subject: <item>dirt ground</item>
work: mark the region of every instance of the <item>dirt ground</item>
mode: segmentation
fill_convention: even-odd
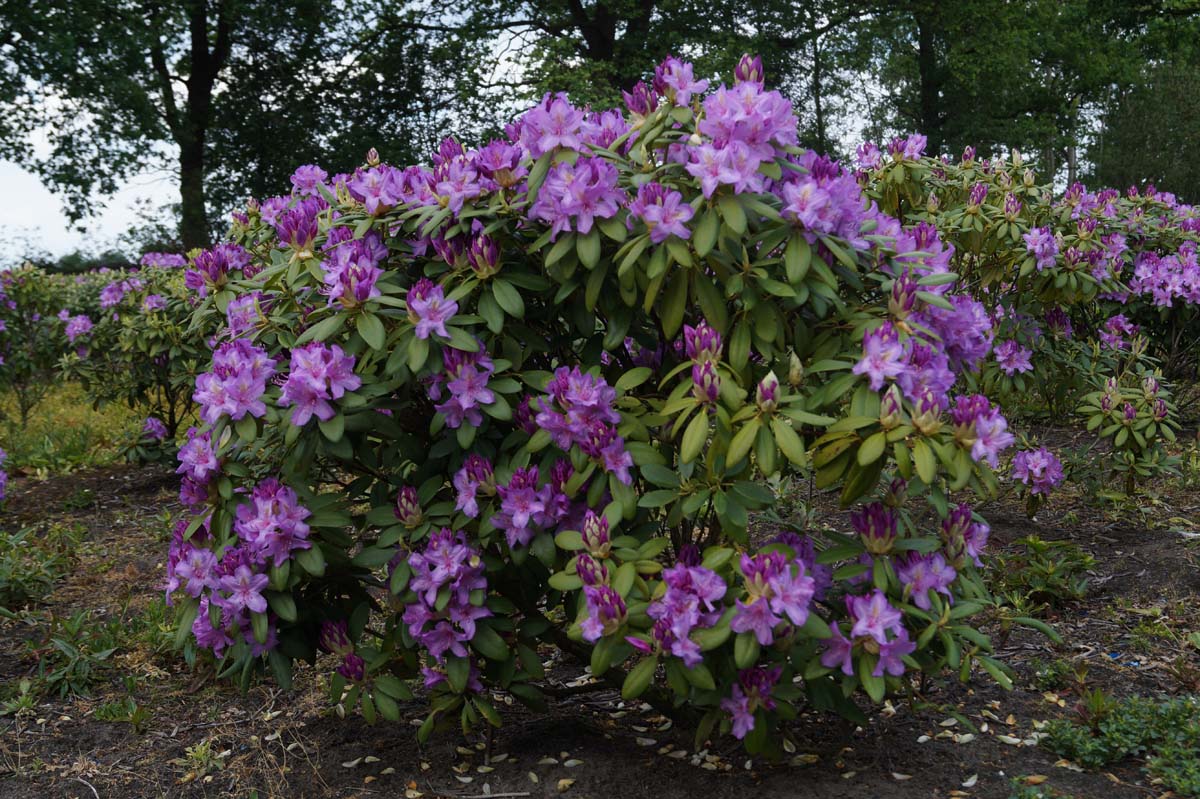
[[[1101,772],[1085,772],[1035,744],[1041,722],[1071,714],[1081,687],[1073,682],[1048,692],[1035,676],[1040,665],[1062,658],[1086,669],[1086,684],[1119,696],[1200,693],[1200,659],[1195,648],[1182,649],[1179,637],[1200,629],[1200,546],[1180,532],[1112,521],[1079,499],[1064,498],[1045,507],[1036,522],[1027,521],[1015,505],[999,503],[983,511],[993,526],[993,552],[1032,532],[1046,539],[1072,538],[1097,559],[1087,599],[1047,619],[1064,635],[1061,647],[1030,631],[1017,630],[997,652],[1019,674],[1014,690],[1006,693],[981,672],[965,685],[950,676],[929,682],[914,707],[896,699],[862,728],[823,713],[803,714],[794,724],[796,751],[783,763],[750,762],[732,738],[717,739],[696,753],[690,734],[642,705],[627,706],[611,691],[561,696],[542,717],[512,705],[491,741],[444,731],[420,747],[412,724],[380,724],[370,729],[357,717],[342,719],[328,706],[318,670],[300,667],[294,689],[286,693],[263,681],[244,694],[162,648],[134,643],[117,651],[90,698],[44,699],[31,715],[0,717],[0,797],[15,799],[142,797],[622,797],[816,797],[820,799],[1009,797],[1011,778],[1023,778],[1077,799],[1167,796],[1133,760]],[[59,583],[40,612],[61,614],[90,609],[95,623],[116,619],[130,626],[158,600],[166,547],[164,512],[171,509],[177,484],[162,467],[111,467],[38,482],[14,480],[4,520],[7,525],[83,524],[87,531],[74,568]],[[31,624],[0,619],[0,698],[37,669]],[[126,697],[131,676],[135,701],[150,712],[142,727],[95,718],[99,705]],[[1149,508],[1155,518],[1200,519],[1200,497],[1183,490],[1181,499]],[[552,682],[565,683],[581,674],[575,665],[555,662],[548,671]],[[419,724],[421,705],[405,707],[406,720]]]

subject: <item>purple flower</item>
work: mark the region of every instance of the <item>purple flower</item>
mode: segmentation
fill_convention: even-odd
[[[189,547],[186,554],[174,566],[174,575],[176,579],[183,582],[183,589],[189,596],[199,597],[205,589],[215,589],[221,586],[221,578],[216,574],[217,558],[210,550],[199,547]]]
[[[229,594],[220,602],[225,607],[235,611],[245,610],[256,613],[264,613],[267,609],[267,603],[261,592],[267,587],[270,578],[265,574],[253,574],[248,566],[242,565],[236,568],[233,574],[221,578],[220,588]]]
[[[910,551],[905,558],[896,564],[896,575],[905,588],[906,596],[910,597],[916,606],[925,610],[932,609],[928,591],[933,590],[953,600],[949,588],[956,578],[957,574],[953,567],[948,564],[941,553],[922,554]]]
[[[1029,372],[1033,369],[1030,359],[1032,351],[1019,345],[1016,341],[1006,340],[995,346],[994,355],[1002,371],[1011,376],[1017,373]]]
[[[310,529],[305,520],[313,514],[300,504],[296,492],[273,477],[259,483],[250,493],[250,503],[237,506],[234,530],[242,542],[251,561],[255,564],[281,566],[295,550],[312,548],[308,538]]]
[[[187,442],[179,449],[178,458],[180,465],[176,472],[196,482],[202,484],[206,483],[219,467],[211,442],[211,436],[209,432],[200,433],[193,427],[187,431]]]
[[[864,353],[862,358],[853,368],[853,374],[866,374],[869,378],[869,384],[872,390],[880,390],[887,379],[895,379],[906,371],[904,348],[900,342],[898,334],[888,321],[878,327],[864,334]]]
[[[809,614],[809,606],[815,590],[815,580],[806,573],[805,565],[797,559],[790,560],[778,550],[752,556],[742,555],[741,566],[747,593],[747,601],[736,600],[737,611],[730,626],[736,633],[752,631],[763,646],[770,645],[774,640],[774,630],[786,616],[796,626],[804,624]]]
[[[692,95],[704,92],[709,85],[707,80],[695,80],[692,64],[683,62],[669,55],[663,62],[656,67],[653,85],[656,92],[665,96],[677,106],[685,107],[691,104]]]
[[[148,439],[156,441],[160,441],[166,438],[168,431],[166,426],[159,418],[151,416],[146,419],[142,430],[142,436]]]
[[[477,454],[470,454],[462,467],[454,474],[453,483],[457,493],[456,508],[472,519],[479,516],[478,495],[481,490],[488,496],[493,496],[497,493],[492,464],[485,458]]]
[[[781,666],[772,667],[758,666],[740,671],[738,682],[734,684],[730,697],[722,700],[720,705],[732,718],[732,734],[739,739],[744,739],[755,727],[755,713],[758,709],[773,710],[777,705],[770,695],[782,672]]]
[[[1012,472],[1014,478],[1031,487],[1031,493],[1045,495],[1062,482],[1064,477],[1061,461],[1044,446],[1036,450],[1022,451],[1013,457]]]
[[[537,489],[538,471],[537,466],[517,470],[507,485],[497,486],[497,492],[501,502],[500,511],[490,522],[496,527],[504,530],[510,547],[526,546],[532,540],[534,533],[533,525],[546,511],[546,495]]]
[[[987,398],[979,394],[958,397],[951,414],[955,424],[955,436],[961,446],[969,448],[972,459],[977,462],[985,461],[993,468],[997,468],[999,453],[1014,443],[1015,438],[1007,429],[1007,422],[1000,412],[999,408],[992,408]]]
[[[68,339],[69,343],[74,344],[77,338],[89,334],[93,327],[93,322],[85,315],[77,315],[72,317],[67,321],[64,331]]]
[[[684,201],[682,195],[677,191],[668,189],[656,182],[650,182],[640,187],[636,198],[629,206],[630,216],[644,222],[650,234],[650,238],[653,243],[661,243],[672,235],[685,240],[690,238],[690,231],[685,224],[693,217],[694,213],[692,206]]]
[[[441,387],[444,381],[449,395],[446,401],[435,405],[435,409],[445,417],[447,426],[455,430],[465,422],[476,428],[483,423],[482,408],[493,403],[495,399],[494,392],[487,387],[495,366],[481,344],[480,349],[473,354],[449,346],[443,350],[444,373],[433,380],[430,386],[431,399],[440,399]]]
[[[897,633],[902,628],[900,611],[892,606],[882,591],[876,589],[866,596],[846,596],[846,604],[851,626],[850,633],[852,637],[870,637],[880,644],[886,644],[888,640],[886,633],[890,631]]]
[[[627,610],[623,599],[614,589],[606,585],[599,586],[584,586],[583,591],[586,602],[586,617],[580,624],[583,640],[593,644],[602,637],[616,633],[625,622]]]
[[[428,339],[431,333],[435,333],[440,337],[449,339],[450,335],[445,326],[446,322],[458,312],[458,304],[452,300],[446,300],[442,287],[433,283],[426,278],[422,278],[410,289],[407,299],[409,318],[416,327],[415,334],[419,339]]]
[[[1030,232],[1022,235],[1028,250],[1036,259],[1036,268],[1040,271],[1055,265],[1059,249],[1057,241],[1050,227],[1033,228]]]
[[[149,294],[144,298],[142,306],[143,310],[149,312],[149,311],[162,310],[166,308],[166,300],[161,294]]]
[[[278,404],[282,407],[294,406],[291,421],[294,426],[304,426],[314,415],[324,422],[334,417],[335,412],[329,400],[341,398],[347,390],[353,391],[360,387],[362,381],[353,371],[355,360],[354,356],[348,355],[337,345],[328,346],[321,342],[312,342],[292,351],[289,375],[283,383]]]
[[[612,218],[627,201],[626,194],[617,186],[619,174],[616,167],[603,159],[583,156],[572,163],[563,161],[552,167],[529,210],[529,218],[550,223],[552,232],[552,240],[560,233],[574,230],[582,235],[590,232],[596,219]]]
[[[239,420],[246,416],[261,417],[266,413],[266,405],[262,400],[268,380],[274,373],[275,365],[264,349],[256,347],[244,338],[221,344],[214,352],[212,370],[198,375],[193,398],[200,407],[200,418],[213,425],[224,414],[235,420]]]
[[[328,177],[328,172],[315,165],[304,165],[297,168],[290,179],[293,188],[296,193],[303,196],[318,194],[319,187],[323,185]]]
[[[539,104],[525,114],[520,121],[522,142],[526,144],[532,157],[536,159],[542,155],[560,148],[572,150],[583,150],[583,142],[580,135],[585,116],[583,112],[572,105],[564,94],[552,95],[548,93]]]

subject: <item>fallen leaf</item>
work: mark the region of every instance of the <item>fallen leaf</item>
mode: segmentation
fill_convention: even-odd
[[[561,793],[566,791],[572,787],[576,780],[564,778],[565,779],[559,779],[557,783],[557,790]]]

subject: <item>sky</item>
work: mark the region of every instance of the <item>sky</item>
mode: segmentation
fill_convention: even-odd
[[[100,199],[103,209],[96,216],[83,221],[83,232],[71,225],[63,211],[63,200],[49,191],[36,176],[12,161],[0,161],[0,185],[5,188],[0,194],[0,246],[11,247],[14,242],[28,242],[33,248],[45,251],[57,257],[78,249],[89,250],[102,249],[140,219],[134,204],[140,199],[150,200],[156,208],[177,200],[177,187],[173,176],[168,173],[146,173],[134,177],[113,196]],[[1,253],[0,261],[5,261],[11,253]]]

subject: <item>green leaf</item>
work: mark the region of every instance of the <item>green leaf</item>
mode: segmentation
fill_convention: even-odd
[[[629,671],[623,683],[621,694],[623,699],[630,700],[637,698],[648,688],[653,679],[657,665],[657,658],[653,656],[647,656]]]
[[[726,461],[727,465],[732,466],[740,462],[748,453],[761,426],[761,418],[755,417],[747,421],[734,436],[727,452]]]
[[[382,321],[376,315],[369,313],[364,313],[358,316],[356,324],[358,332],[368,346],[375,350],[384,350],[386,335]]]
[[[511,653],[506,643],[496,631],[486,624],[481,623],[476,625],[476,632],[471,641],[472,647],[489,660],[502,661],[509,659]]]
[[[882,456],[887,442],[885,431],[879,431],[867,438],[859,448],[857,454],[857,458],[859,465],[866,466],[875,462]]]
[[[681,463],[689,463],[695,460],[700,453],[707,439],[709,430],[709,421],[706,407],[701,409],[686,428],[681,444],[680,453]]]
[[[291,594],[273,591],[268,591],[266,597],[270,607],[282,620],[289,622],[295,622],[297,618],[297,611],[295,602]]]
[[[724,221],[735,233],[740,235],[745,233],[747,224],[745,213],[737,197],[732,195],[722,195],[717,203]]]
[[[338,413],[328,420],[318,420],[318,424],[323,435],[331,442],[336,443],[341,440],[344,434],[345,418],[341,413]]]
[[[754,632],[740,632],[735,640],[734,656],[736,666],[740,669],[750,668],[758,661],[760,646]]]
[[[594,227],[588,234],[576,237],[576,250],[580,261],[584,267],[590,270],[594,268],[599,261],[601,250],[599,231]]]
[[[524,318],[525,309],[524,302],[518,290],[505,280],[495,278],[492,283],[492,288],[495,299],[502,309],[509,315],[516,318]]]

